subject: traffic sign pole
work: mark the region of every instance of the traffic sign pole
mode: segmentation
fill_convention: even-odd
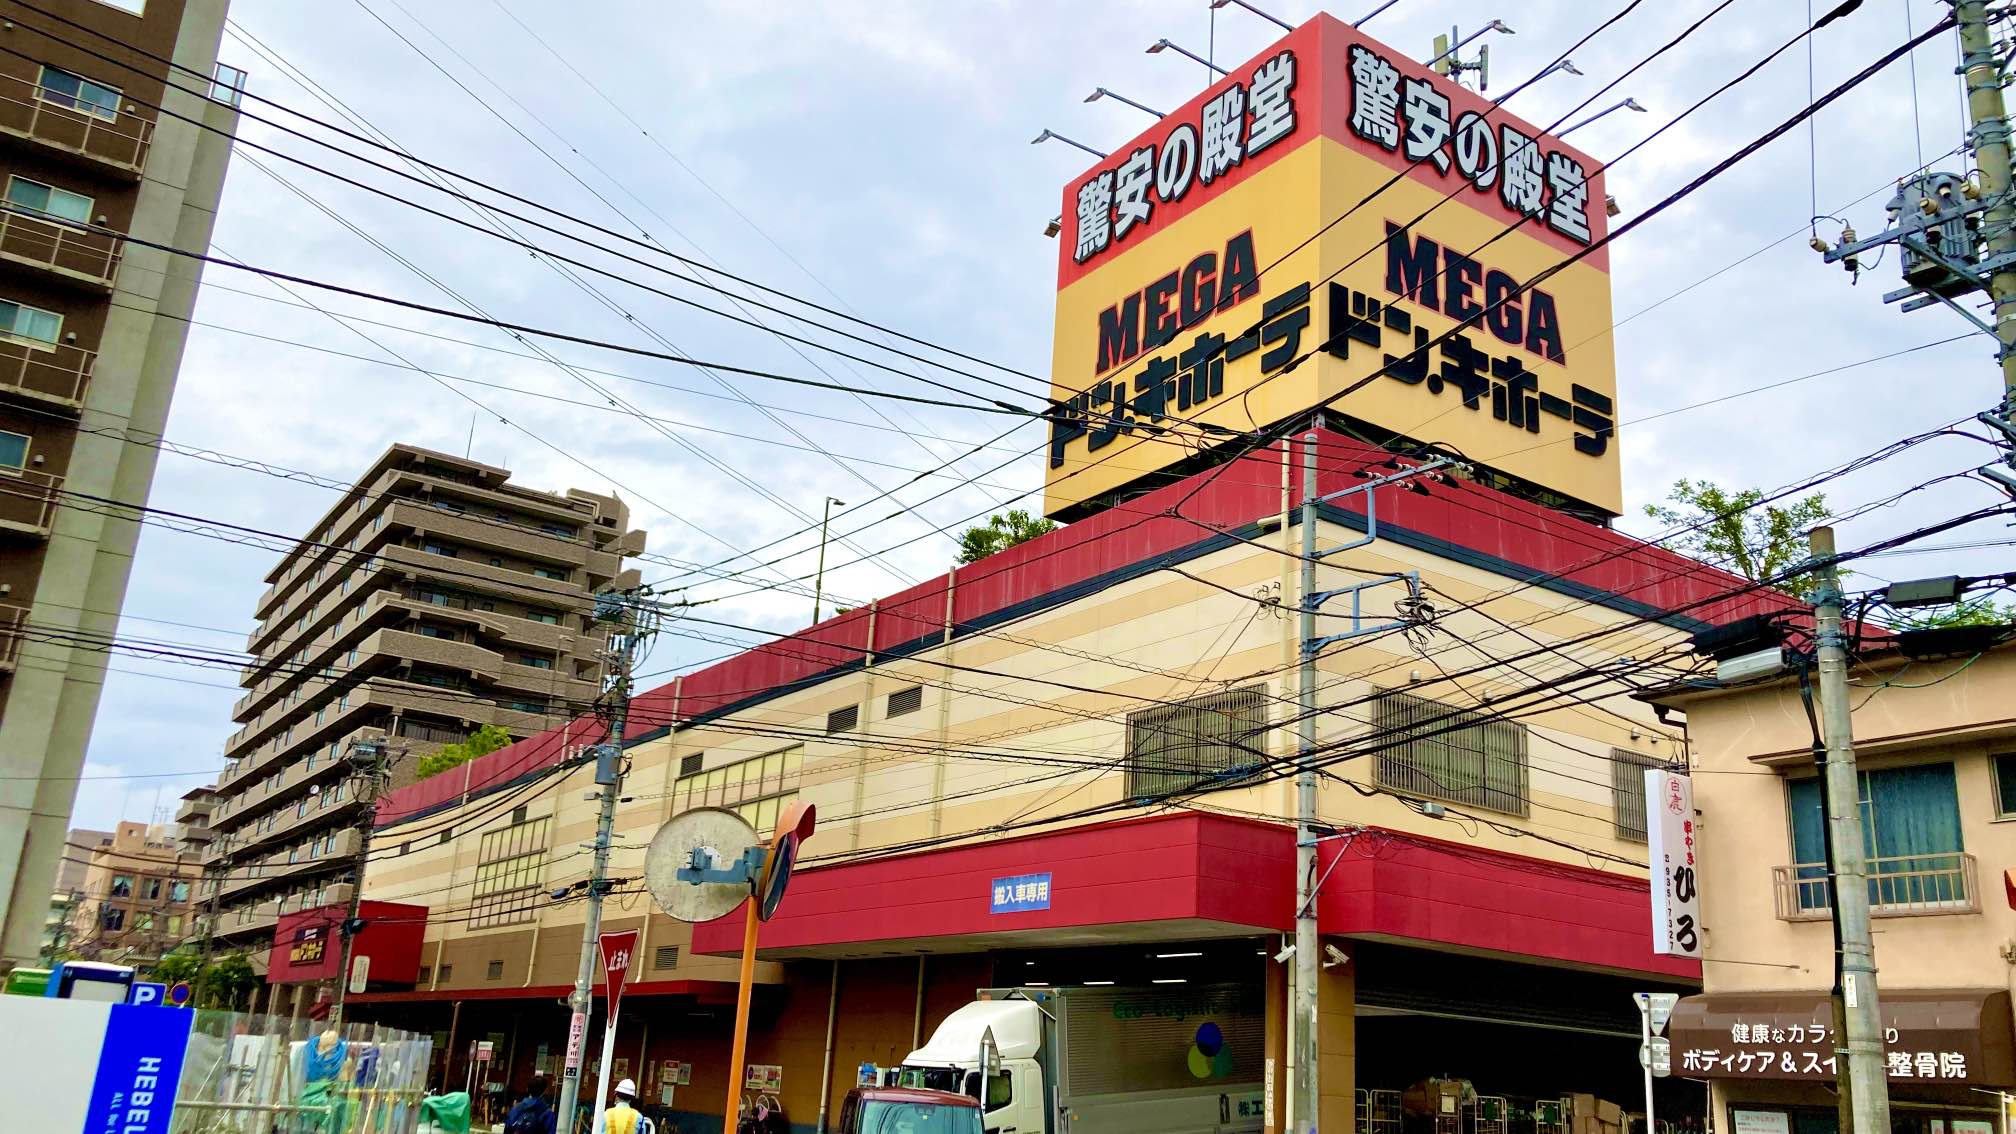
[[[1639,1058],[1643,1073],[1646,1134],[1656,1134],[1654,1095],[1654,1078],[1670,1076],[1671,1066],[1670,1043],[1663,1035],[1671,1015],[1678,1002],[1679,996],[1673,993],[1634,993],[1633,998],[1641,1017],[1641,1044]]]
[[[1652,1068],[1651,1049],[1652,1033],[1649,1012],[1644,1002],[1647,998],[1640,993],[1641,1025],[1641,1045],[1640,1058],[1643,1074],[1645,1118],[1645,1134],[1655,1134],[1654,1078]]]

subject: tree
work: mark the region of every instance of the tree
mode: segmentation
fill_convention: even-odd
[[[435,752],[420,759],[416,770],[418,779],[425,779],[456,767],[513,743],[511,735],[498,726],[486,724],[479,727],[463,741],[447,745]]]
[[[1059,526],[1052,520],[1033,518],[1027,511],[1018,509],[991,516],[987,524],[967,528],[959,538],[960,549],[957,560],[960,564],[970,564],[1054,530]]]
[[[1782,504],[1766,503],[1764,490],[1748,489],[1732,492],[1710,481],[1681,478],[1670,490],[1667,504],[1648,504],[1644,512],[1653,519],[1677,531],[1661,540],[1661,544],[1758,582],[1773,577],[1807,557],[1805,533],[1829,515],[1823,494],[1817,493]],[[1812,590],[1813,578],[1801,575],[1774,583],[1778,589],[1803,597]]]
[[[244,954],[229,954],[206,965],[198,954],[185,948],[169,953],[154,965],[149,975],[152,980],[171,985],[186,981],[191,985],[193,1005],[198,1008],[238,1009],[249,1002],[248,994],[259,980]]]

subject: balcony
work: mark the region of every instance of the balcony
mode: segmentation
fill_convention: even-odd
[[[136,181],[143,171],[151,145],[154,121],[123,111],[110,118],[74,106],[73,97],[50,90],[27,78],[0,74],[0,138],[9,138],[28,144],[45,153]]]
[[[79,287],[97,294],[110,294],[123,251],[123,238],[88,230],[56,220],[30,216],[17,212],[0,212],[0,261],[31,269],[38,278]]]
[[[0,338],[0,399],[13,398],[75,412],[81,410],[95,365],[96,353],[65,344],[50,348],[39,345],[32,346],[19,339]]]
[[[63,478],[33,470],[24,470],[8,474],[0,474],[0,534],[25,535],[35,539],[46,539],[50,532]]]
[[[24,607],[0,604],[0,674],[11,674],[16,667],[22,643],[22,630],[27,620],[28,609]]]
[[[1961,852],[1922,855],[1879,857],[1867,859],[1869,897],[1872,916],[1881,917],[1979,913],[1980,903],[1975,856]],[[1813,863],[1773,867],[1773,886],[1777,917],[1786,921],[1828,920],[1833,898],[1825,864]]]

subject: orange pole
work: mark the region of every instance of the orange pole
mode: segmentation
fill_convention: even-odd
[[[744,1075],[749,1014],[759,925],[758,901],[752,897],[746,904],[746,921],[737,997],[737,1007],[732,1044],[726,1107],[724,1113],[723,1134],[735,1134],[742,1097],[742,1082]]]

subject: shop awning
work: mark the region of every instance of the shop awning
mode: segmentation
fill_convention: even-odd
[[[1836,1036],[1829,997],[1823,992],[1701,994],[1682,999],[1669,1024],[1674,1075],[1704,1079],[1817,1080],[1834,1078]],[[2005,989],[1884,990],[1880,995],[1891,1084],[2016,1087],[2016,1024],[2012,1024],[2011,997]]]

